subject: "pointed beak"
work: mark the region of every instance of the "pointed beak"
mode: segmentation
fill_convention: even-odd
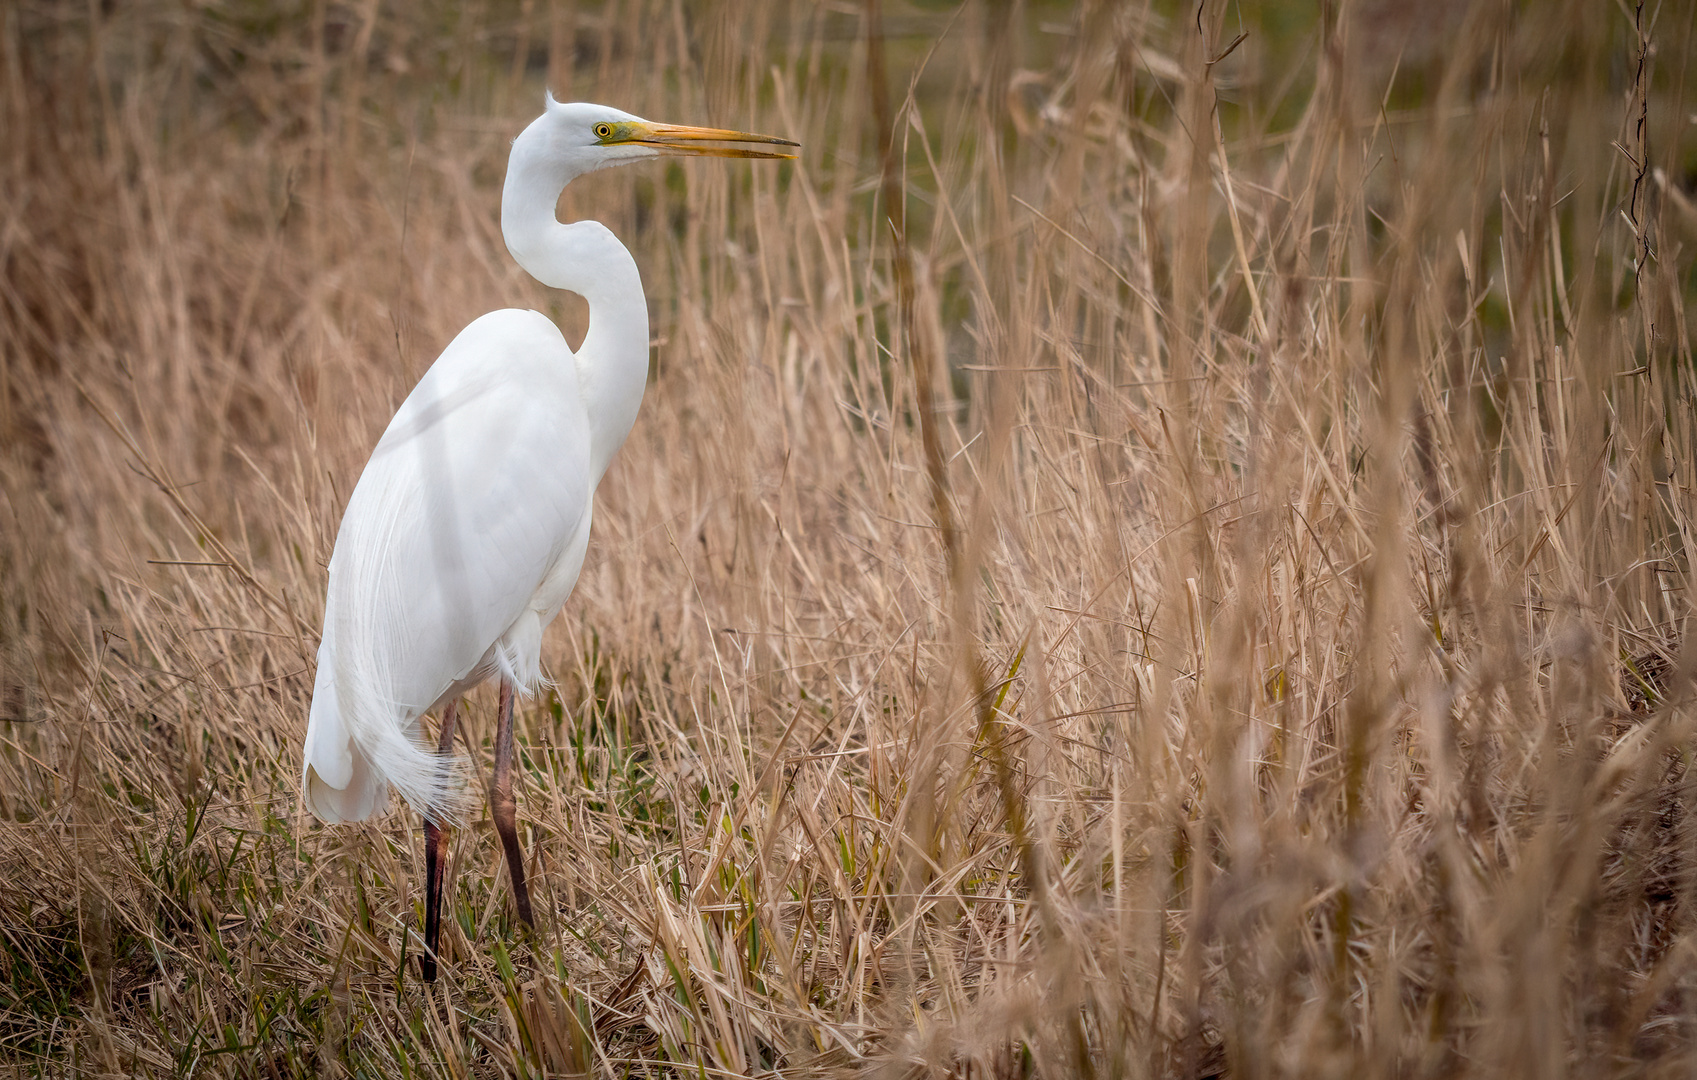
[[[650,123],[629,124],[628,133],[618,141],[652,148],[665,155],[763,159],[793,159],[795,154],[743,146],[709,146],[702,143],[735,143],[795,147],[799,143],[777,137],[722,129]]]

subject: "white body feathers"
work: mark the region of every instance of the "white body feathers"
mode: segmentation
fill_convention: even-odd
[[[558,195],[570,178],[595,168],[654,154],[636,146],[616,157],[588,152],[575,133],[616,112],[599,106],[560,105],[550,100],[548,111],[515,140],[503,195],[502,229],[514,258],[544,284],[580,293],[590,302],[590,329],[575,356],[552,321],[535,311],[501,310],[478,318],[453,340],[396,412],[349,498],[330,563],[325,618],[304,752],[302,790],[308,808],[327,822],[359,820],[385,808],[390,786],[430,820],[453,819],[462,805],[461,780],[421,739],[418,718],[497,672],[523,690],[539,684],[541,633],[567,599],[581,569],[589,537],[594,489],[634,422],[648,372],[648,316],[637,267],[626,249],[599,222],[559,223],[553,214]]]

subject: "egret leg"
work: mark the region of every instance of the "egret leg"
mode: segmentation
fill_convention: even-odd
[[[498,722],[495,744],[495,761],[490,796],[492,814],[495,826],[501,840],[509,869],[516,906],[520,918],[529,926],[535,926],[525,878],[523,857],[516,830],[516,804],[512,789],[513,741],[512,715],[514,687],[503,677],[500,681]]]
[[[425,826],[427,877],[426,890],[425,952],[421,957],[421,972],[424,982],[434,982],[437,971],[437,960],[440,929],[440,911],[445,871],[444,863],[449,830],[426,818]],[[438,747],[445,770],[451,753],[459,698],[455,698],[447,703],[443,711]]]

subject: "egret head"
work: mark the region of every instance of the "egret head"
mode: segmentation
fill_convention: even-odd
[[[515,140],[515,159],[521,152],[560,168],[568,177],[630,162],[660,156],[704,156],[787,160],[795,155],[746,145],[717,145],[713,144],[757,144],[761,146],[794,146],[799,144],[781,138],[728,130],[655,123],[611,107],[592,103],[560,103],[549,93],[545,112]]]
[[[512,256],[533,276],[548,285],[589,295],[606,276],[595,271],[595,258],[583,246],[595,230],[557,228],[556,207],[562,189],[575,178],[591,171],[661,156],[702,156],[766,159],[788,159],[794,155],[766,147],[790,147],[799,145],[786,139],[729,130],[658,124],[607,106],[588,103],[559,103],[549,94],[545,111],[514,140],[502,196],[502,232]],[[605,228],[599,230],[628,264],[629,256]],[[608,253],[608,244],[602,244],[602,256]]]

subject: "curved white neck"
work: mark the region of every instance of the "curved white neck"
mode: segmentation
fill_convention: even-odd
[[[510,253],[527,272],[548,286],[577,293],[587,299],[590,315],[588,331],[575,356],[592,434],[593,475],[597,483],[634,424],[648,375],[649,330],[647,309],[638,267],[629,252],[603,224],[589,220],[562,225],[554,215],[560,193],[574,176],[520,160],[516,151],[509,165],[502,200],[502,232]]]

